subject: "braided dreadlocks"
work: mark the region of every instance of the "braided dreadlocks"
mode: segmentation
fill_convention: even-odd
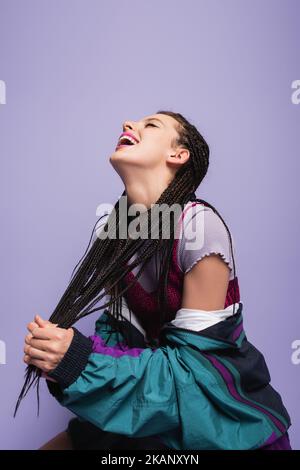
[[[158,303],[161,314],[160,322],[163,326],[167,310],[167,284],[170,262],[174,240],[174,223],[170,223],[170,214],[168,208],[174,204],[179,204],[182,210],[187,202],[195,197],[194,192],[206,175],[209,164],[209,149],[208,145],[196,127],[187,120],[182,114],[169,111],[160,110],[156,112],[173,117],[176,121],[177,136],[171,144],[190,150],[190,157],[186,163],[179,168],[170,184],[163,192],[156,203],[167,209],[160,212],[158,232],[160,237],[154,239],[150,237],[153,229],[153,219],[151,223],[152,208],[148,209],[145,215],[148,219],[148,223],[143,225],[146,233],[140,232],[140,238],[134,239],[127,237],[126,239],[109,237],[116,226],[117,231],[123,222],[124,214],[120,214],[119,200],[115,203],[114,208],[107,221],[103,230],[107,230],[107,235],[104,239],[97,237],[79,264],[75,268],[69,284],[50,317],[49,320],[62,328],[69,328],[79,320],[95,311],[107,308],[115,320],[114,325],[115,329],[119,334],[121,326],[119,320],[122,315],[122,307],[121,296],[137,281],[144,269],[146,262],[155,254],[159,253],[162,258],[159,273]],[[38,410],[39,414],[39,383],[41,375],[41,370],[32,365],[28,365],[25,374],[25,381],[16,405],[14,415],[15,416],[20,403],[33,384],[37,385]],[[122,282],[127,273],[140,264],[142,264],[134,280],[125,287]],[[198,199],[214,210],[223,222],[229,235],[235,277],[235,268],[230,231],[221,216],[213,206],[204,200]],[[170,236],[167,240],[161,238],[163,223],[170,224]],[[92,309],[108,293],[109,301]],[[127,263],[135,253],[139,253],[136,258],[131,264]],[[126,195],[125,190],[121,196]]]

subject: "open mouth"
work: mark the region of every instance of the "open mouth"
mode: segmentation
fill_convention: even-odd
[[[132,146],[137,144],[137,143],[132,137],[128,136],[122,136],[119,140],[117,146],[116,145],[116,150],[122,147],[128,146]]]

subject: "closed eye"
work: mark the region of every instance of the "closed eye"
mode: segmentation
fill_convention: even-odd
[[[145,127],[148,127],[146,126],[151,125],[155,127],[159,127],[157,126],[152,123],[148,123],[148,125],[147,123]]]

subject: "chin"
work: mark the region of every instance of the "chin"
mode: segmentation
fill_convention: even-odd
[[[116,172],[120,175],[121,171],[121,170],[124,166],[124,159],[120,156],[118,152],[114,152],[109,158],[109,161],[112,166]]]
[[[119,160],[119,156],[118,152],[114,151],[116,152],[113,152],[109,158],[109,160],[111,163],[116,162]]]
[[[126,162],[126,165],[132,163],[134,163],[135,158],[134,157],[130,152],[127,153],[124,149],[120,151],[114,151],[109,158],[109,160],[112,165],[120,163],[123,166]]]
[[[116,150],[111,154],[110,159],[111,160],[116,160],[122,158],[124,156],[126,156],[126,152],[124,152],[124,148],[122,152],[122,150],[120,151],[121,150]]]

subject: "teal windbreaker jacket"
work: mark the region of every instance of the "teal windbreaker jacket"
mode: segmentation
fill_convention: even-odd
[[[134,437],[157,436],[166,446],[176,449],[233,449],[237,450],[256,449],[273,442],[285,433],[291,424],[290,418],[278,392],[271,386],[269,372],[263,356],[247,339],[243,326],[243,305],[240,301],[236,314],[204,330],[196,331],[176,327],[171,323],[166,323],[161,330],[159,348],[147,347],[139,330],[127,320],[121,321],[125,328],[119,343],[113,327],[115,320],[108,310],[104,310],[97,321],[94,335],[87,337],[74,328],[74,336],[70,347],[62,360],[48,376],[55,379],[57,383],[47,380],[49,390],[59,403],[73,412],[81,419],[91,422],[102,430]],[[135,347],[128,347],[122,342],[129,331],[135,338]]]

